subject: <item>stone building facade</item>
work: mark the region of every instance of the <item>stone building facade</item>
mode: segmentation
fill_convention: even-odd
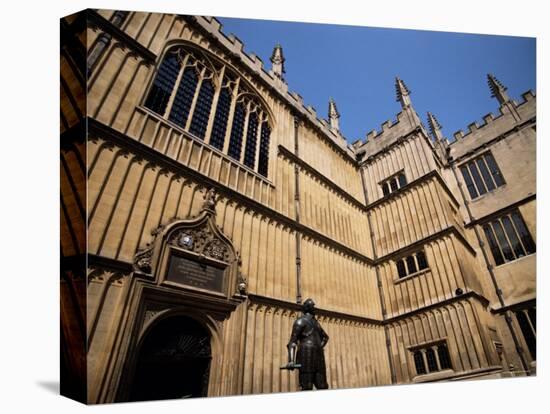
[[[351,145],[340,132],[337,105],[331,98],[326,121],[285,83],[283,47],[276,45],[268,69],[257,56],[245,53],[240,39],[223,33],[216,18],[137,12],[89,10],[61,19],[61,293],[62,393],[88,403],[146,399],[297,391],[297,373],[278,369],[286,360],[286,345],[302,299],[313,297],[319,308],[317,317],[331,338],[325,350],[329,388],[338,388],[535,374],[536,367],[536,172],[536,98],[530,90],[516,103],[493,75],[488,76],[489,90],[500,104],[499,114],[487,114],[482,125],[473,123],[448,141],[434,115],[429,113],[427,129],[415,111],[406,83],[396,77],[396,93],[401,109],[396,118]]]

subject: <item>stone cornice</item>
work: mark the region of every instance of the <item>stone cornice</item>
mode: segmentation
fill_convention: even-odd
[[[86,10],[88,22],[92,27],[97,27],[101,30],[107,33],[143,58],[146,62],[153,64],[156,62],[157,56],[147,48],[120,29],[112,24],[110,22],[93,10],[90,9]]]
[[[339,195],[357,208],[363,211],[366,211],[366,205],[362,203],[338,185],[329,179],[320,172],[306,162],[300,158],[283,146],[279,144],[278,149],[281,154],[292,162],[298,165],[298,166],[312,175]],[[357,173],[359,174],[359,170]]]

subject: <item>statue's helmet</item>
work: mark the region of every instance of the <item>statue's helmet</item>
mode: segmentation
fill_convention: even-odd
[[[306,299],[302,306],[303,311],[307,313],[313,313],[314,311],[315,305],[314,301],[310,298]]]

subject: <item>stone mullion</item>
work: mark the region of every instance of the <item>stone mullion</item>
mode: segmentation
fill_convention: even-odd
[[[225,72],[225,66],[223,66],[220,72],[219,77],[219,84],[215,92],[212,103],[207,128],[205,133],[204,142],[208,144],[210,143],[210,138],[212,130],[215,117],[220,94],[223,87]]]
[[[171,94],[166,107],[165,111],[162,116],[167,119],[172,109],[176,94],[180,84],[188,61],[189,56],[190,55],[186,54],[181,63],[181,67],[175,82],[174,87]]]
[[[227,126],[225,136],[224,138],[223,153],[226,154],[228,153],[230,137],[231,135],[233,120],[238,97],[240,78],[237,78],[235,87],[233,91],[232,101],[231,101],[229,114],[227,122]]]
[[[434,352],[435,356],[436,364],[439,372],[440,371],[442,370],[441,364],[439,358],[438,350],[438,346],[435,346],[435,345],[431,347]]]
[[[424,365],[426,373],[430,373],[429,367],[426,354],[426,349],[421,349],[420,351],[422,355]]]
[[[196,86],[194,95],[187,119],[186,124],[184,130],[188,131],[190,127],[194,113],[195,108],[197,103],[203,81],[205,80],[206,72],[205,74],[206,68],[203,68],[199,76],[199,81],[198,81]],[[199,161],[199,166],[200,164],[200,159]]]

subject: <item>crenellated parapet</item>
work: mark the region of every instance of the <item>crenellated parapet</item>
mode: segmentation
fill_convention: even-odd
[[[489,113],[482,117],[482,123],[475,121],[469,124],[466,130],[459,130],[453,134],[454,140],[449,144],[450,154],[454,159],[460,158],[471,151],[492,141],[506,135],[523,126],[532,123],[536,117],[536,95],[530,90],[522,94],[522,100],[518,102],[511,100],[505,102],[500,106],[497,114]]]
[[[358,140],[352,144],[356,153],[357,159],[365,159],[380,152],[400,139],[409,135],[416,130],[424,128],[415,112],[413,117],[407,112],[415,109],[409,108],[398,113],[395,120],[388,120],[384,122],[379,130],[373,130],[368,133],[365,141]]]

